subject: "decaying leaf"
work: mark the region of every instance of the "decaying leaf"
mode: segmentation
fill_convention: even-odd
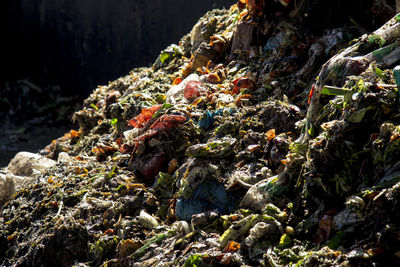
[[[272,130],[268,130],[266,134],[268,140],[270,141],[276,137],[275,129],[270,129]]]
[[[229,241],[225,249],[223,249],[227,252],[232,252],[236,251],[240,249],[240,244],[234,241]]]

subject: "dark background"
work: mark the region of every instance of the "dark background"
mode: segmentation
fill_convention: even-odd
[[[228,7],[237,1],[231,0],[200,0],[196,1],[184,0],[35,0],[1,0],[3,33],[2,64],[5,70],[1,75],[1,84],[7,81],[28,78],[39,83],[51,83],[60,85],[63,91],[71,94],[76,93],[87,96],[97,85],[104,84],[126,74],[134,67],[147,66],[155,60],[161,50],[172,43],[177,43],[182,36],[189,32],[199,18],[207,11],[217,7]]]

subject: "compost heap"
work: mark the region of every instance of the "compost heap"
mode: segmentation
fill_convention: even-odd
[[[226,10],[214,10],[206,14],[180,42],[163,50],[152,67],[133,69],[131,73],[95,90],[74,117],[80,127],[79,131],[72,130],[46,147],[40,154],[57,161],[45,170],[36,174],[32,182],[16,192],[2,207],[0,221],[0,265],[115,266],[143,266],[262,265],[268,266],[339,265],[354,266],[380,264],[387,266],[399,262],[400,133],[399,100],[400,68],[396,66],[400,58],[400,17],[390,1],[354,1],[357,9],[346,8],[349,1],[241,1]],[[379,28],[369,32],[363,27]]]

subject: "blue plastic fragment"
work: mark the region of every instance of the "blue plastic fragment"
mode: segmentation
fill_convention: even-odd
[[[396,66],[393,71],[394,76],[396,81],[396,84],[399,88],[400,86],[400,65],[398,66]]]
[[[198,122],[199,126],[204,129],[206,130],[212,127],[215,121],[211,112],[207,110],[206,112],[201,118]]]
[[[233,114],[234,112],[232,109],[228,108],[223,109],[221,108],[211,113],[208,109],[199,120],[198,123],[199,126],[204,129],[207,130],[213,127],[215,121],[215,117],[218,116],[222,116],[226,111],[230,113],[228,114]]]
[[[281,32],[276,35],[270,38],[269,38],[267,42],[263,48],[263,50],[264,52],[273,50],[277,49],[282,42],[285,36],[285,33],[283,32]]]
[[[217,210],[220,214],[228,214],[233,211],[235,207],[234,203],[235,203],[230,193],[226,191],[224,185],[219,183],[213,182],[204,182],[198,186],[189,199],[178,199],[176,205],[175,216],[180,220],[190,221],[192,216],[192,215],[209,211],[213,210]]]
[[[398,66],[396,66],[393,70],[393,72],[395,79],[397,87],[397,92],[399,96],[399,103],[400,101],[400,65]]]

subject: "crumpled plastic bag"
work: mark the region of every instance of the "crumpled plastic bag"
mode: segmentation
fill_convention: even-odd
[[[252,186],[248,191],[244,197],[240,204],[241,207],[247,207],[253,210],[263,211],[267,203],[271,202],[273,197],[279,196],[288,188],[280,183],[285,175],[285,172],[282,172],[281,174],[265,179]]]
[[[234,204],[235,202],[230,194],[225,189],[224,185],[213,181],[211,182],[205,182],[200,184],[193,192],[189,199],[184,199],[182,198],[177,200],[176,207],[176,211],[175,216],[180,220],[190,221],[192,219],[192,215],[214,210],[215,210],[222,214],[228,214],[234,210],[235,206]]]
[[[205,94],[207,90],[206,86],[200,81],[199,75],[195,74],[191,74],[179,83],[171,87],[166,94],[166,103],[174,104],[176,103],[176,99],[182,96],[189,101],[192,101],[198,97]]]

